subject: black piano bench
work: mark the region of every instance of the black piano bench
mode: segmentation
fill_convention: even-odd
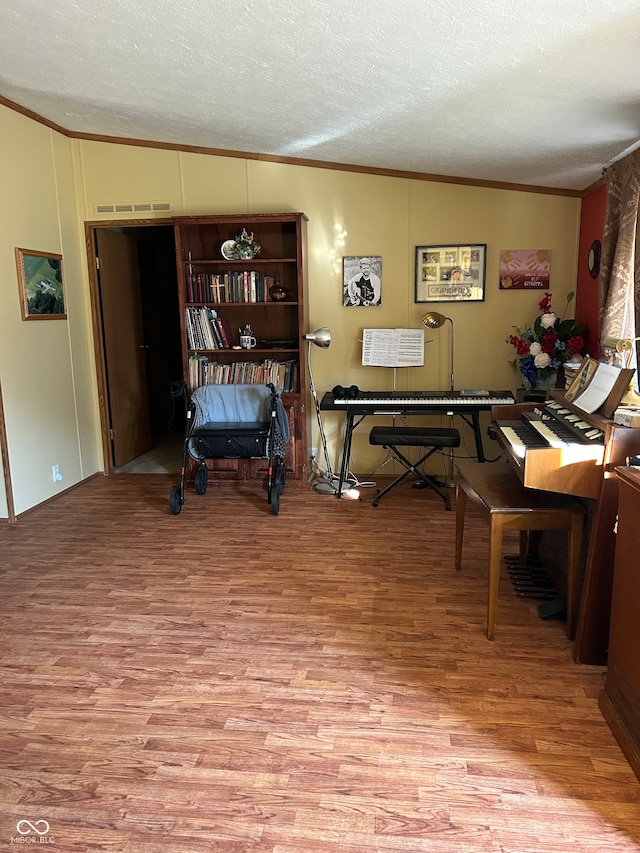
[[[370,432],[369,443],[375,446],[382,446],[392,452],[393,456],[405,467],[404,472],[382,490],[377,490],[372,506],[377,506],[380,499],[393,488],[404,480],[409,474],[413,474],[421,486],[433,489],[444,501],[446,510],[451,511],[450,498],[438,485],[435,481],[418,468],[431,456],[445,448],[460,447],[460,435],[457,429],[381,426],[374,426]],[[420,447],[425,451],[419,460],[413,464],[398,447]]]

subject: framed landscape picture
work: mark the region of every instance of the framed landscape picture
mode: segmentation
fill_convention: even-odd
[[[65,304],[63,274],[62,255],[19,248],[15,250],[22,316],[23,320],[63,319],[67,317]]]

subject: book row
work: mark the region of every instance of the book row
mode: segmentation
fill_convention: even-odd
[[[187,302],[225,303],[242,302],[260,303],[269,301],[269,290],[275,283],[273,276],[255,271],[230,271],[221,274],[203,273],[190,273],[186,274]]]
[[[223,317],[219,317],[214,309],[202,307],[186,307],[185,312],[185,325],[189,350],[204,350],[229,349],[234,346],[235,340],[227,320]]]
[[[189,387],[191,392],[201,385],[214,384],[261,384],[272,383],[286,393],[297,392],[299,381],[299,364],[296,360],[279,361],[268,359],[261,362],[236,362],[229,364],[224,364],[210,360],[205,356],[191,356],[189,360]]]

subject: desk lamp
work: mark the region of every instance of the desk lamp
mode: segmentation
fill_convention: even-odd
[[[606,349],[610,349],[624,357],[624,368],[631,368],[635,353],[635,344],[640,338],[628,338],[618,339],[614,337],[607,337],[602,342],[602,347]],[[627,406],[636,407],[640,406],[640,395],[634,390],[635,378],[633,376],[619,406]]]
[[[455,387],[454,366],[454,325],[452,319],[438,312],[429,312],[422,316],[422,322],[427,328],[434,329],[441,328],[447,320],[451,323],[450,344],[450,390],[454,391]]]

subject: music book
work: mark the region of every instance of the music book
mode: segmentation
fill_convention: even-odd
[[[598,411],[606,418],[610,418],[623,397],[634,374],[634,370],[608,364],[586,357],[583,362],[579,374],[566,392],[566,399],[581,410],[587,413],[594,413]]]
[[[363,329],[362,362],[363,366],[401,367],[424,366],[424,330],[418,329]]]

